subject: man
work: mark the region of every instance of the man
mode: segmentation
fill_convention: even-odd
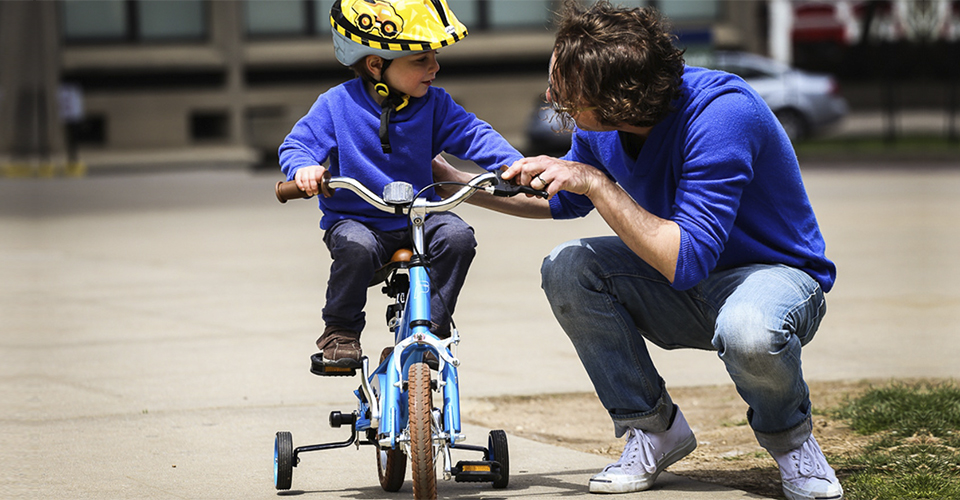
[[[547,99],[577,125],[571,149],[561,160],[544,156],[519,160],[503,176],[548,193],[550,199],[474,197],[472,203],[519,216],[565,218],[582,216],[595,208],[618,236],[576,240],[559,245],[542,263],[542,286],[557,319],[573,343],[619,435],[627,435],[622,457],[589,480],[590,492],[606,493],[640,491],[651,487],[660,472],[696,449],[695,437],[649,357],[645,339],[665,349],[692,348],[716,350],[748,408],[747,418],[760,444],[772,454],[780,468],[784,492],[789,499],[840,499],[843,490],[812,434],[811,406],[800,363],[801,347],[812,339],[825,312],[824,294],[834,285],[835,265],[824,256],[824,242],[804,188],[792,144],[768,107],[746,83],[730,74],[685,66],[662,19],[651,9],[618,9],[603,1],[584,11],[571,1],[565,5],[550,66]],[[464,180],[470,177],[438,158],[433,165],[437,180]]]

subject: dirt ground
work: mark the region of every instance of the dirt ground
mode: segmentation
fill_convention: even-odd
[[[778,471],[774,461],[764,449],[760,447],[746,421],[746,407],[732,385],[670,388],[671,397],[682,409],[698,440],[698,447],[693,453],[668,469],[672,473],[705,482],[714,483],[772,498],[783,498]],[[505,430],[509,433],[529,439],[610,457],[612,462],[618,459],[623,448],[623,440],[613,437],[613,427],[597,396],[591,392],[534,396],[492,398],[470,401],[470,408],[464,412],[471,423]],[[814,410],[814,434],[827,455],[848,456],[858,454],[870,438],[853,433],[842,421],[831,418],[824,410],[835,408],[847,398],[855,397],[871,387],[870,381],[855,382],[809,382]]]

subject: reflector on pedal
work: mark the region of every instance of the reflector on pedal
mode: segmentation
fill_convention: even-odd
[[[452,468],[451,472],[455,477],[456,482],[493,482],[501,480],[501,467],[499,463],[495,461],[459,461],[456,466]]]
[[[354,371],[354,369],[350,368],[338,367],[328,366],[324,366],[324,372],[329,373],[345,373]]]
[[[311,355],[311,373],[321,376],[354,376],[359,367],[341,366],[324,363],[321,353]]]
[[[492,468],[488,465],[464,465],[462,468],[463,471],[474,472],[489,472]]]

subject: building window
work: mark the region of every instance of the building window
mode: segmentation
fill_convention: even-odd
[[[300,0],[247,0],[244,9],[245,22],[248,35],[256,36],[285,35],[307,35],[309,21],[306,11],[308,7],[307,2]]]
[[[80,121],[68,124],[68,142],[75,146],[81,145],[94,146],[102,146],[106,145],[107,139],[107,120],[105,116],[101,114],[93,114],[85,117]]]
[[[127,38],[127,4],[125,0],[75,0],[62,2],[62,30],[66,41],[79,40],[122,40]]]
[[[665,16],[672,21],[678,22],[683,21],[712,21],[717,17],[719,8],[717,0],[660,0],[656,5]]]
[[[490,23],[489,28],[494,30],[502,28],[529,27],[546,26],[552,20],[554,5],[553,0],[488,0],[489,18]]]
[[[247,35],[251,37],[299,37],[330,33],[329,15],[333,0],[246,0],[244,7],[244,18]]]
[[[244,16],[247,35],[251,37],[297,37],[329,35],[331,31],[329,16],[334,0],[245,0]],[[448,5],[462,23],[471,31],[484,31],[548,26],[553,19],[560,0],[447,0]]]
[[[202,39],[206,37],[206,17],[205,6],[202,0],[141,0],[138,5],[137,14],[137,25],[139,29],[139,37],[144,40],[177,40]]]
[[[331,34],[330,13],[334,0],[313,0],[314,8],[314,16],[316,29],[314,33],[321,34]]]
[[[177,41],[204,39],[208,37],[208,14],[205,0],[65,0],[60,3],[61,9],[61,33],[66,43],[142,42]]]
[[[229,119],[227,111],[193,111],[190,116],[190,136],[192,140],[199,142],[224,140],[229,138]]]
[[[479,29],[478,23],[479,19],[478,0],[447,0],[449,8],[453,11],[456,16],[468,29],[468,31]]]

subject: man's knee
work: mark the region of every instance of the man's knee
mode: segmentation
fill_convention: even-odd
[[[729,362],[734,362],[744,370],[761,369],[765,366],[776,361],[789,346],[793,336],[784,326],[781,319],[773,317],[762,308],[746,304],[725,308],[717,318],[715,334],[713,343],[721,356]]]
[[[556,247],[542,262],[541,269],[542,288],[549,294],[554,290],[563,290],[568,289],[582,279],[589,273],[590,263],[594,260],[595,254],[592,249],[585,245],[582,240],[572,240]]]

